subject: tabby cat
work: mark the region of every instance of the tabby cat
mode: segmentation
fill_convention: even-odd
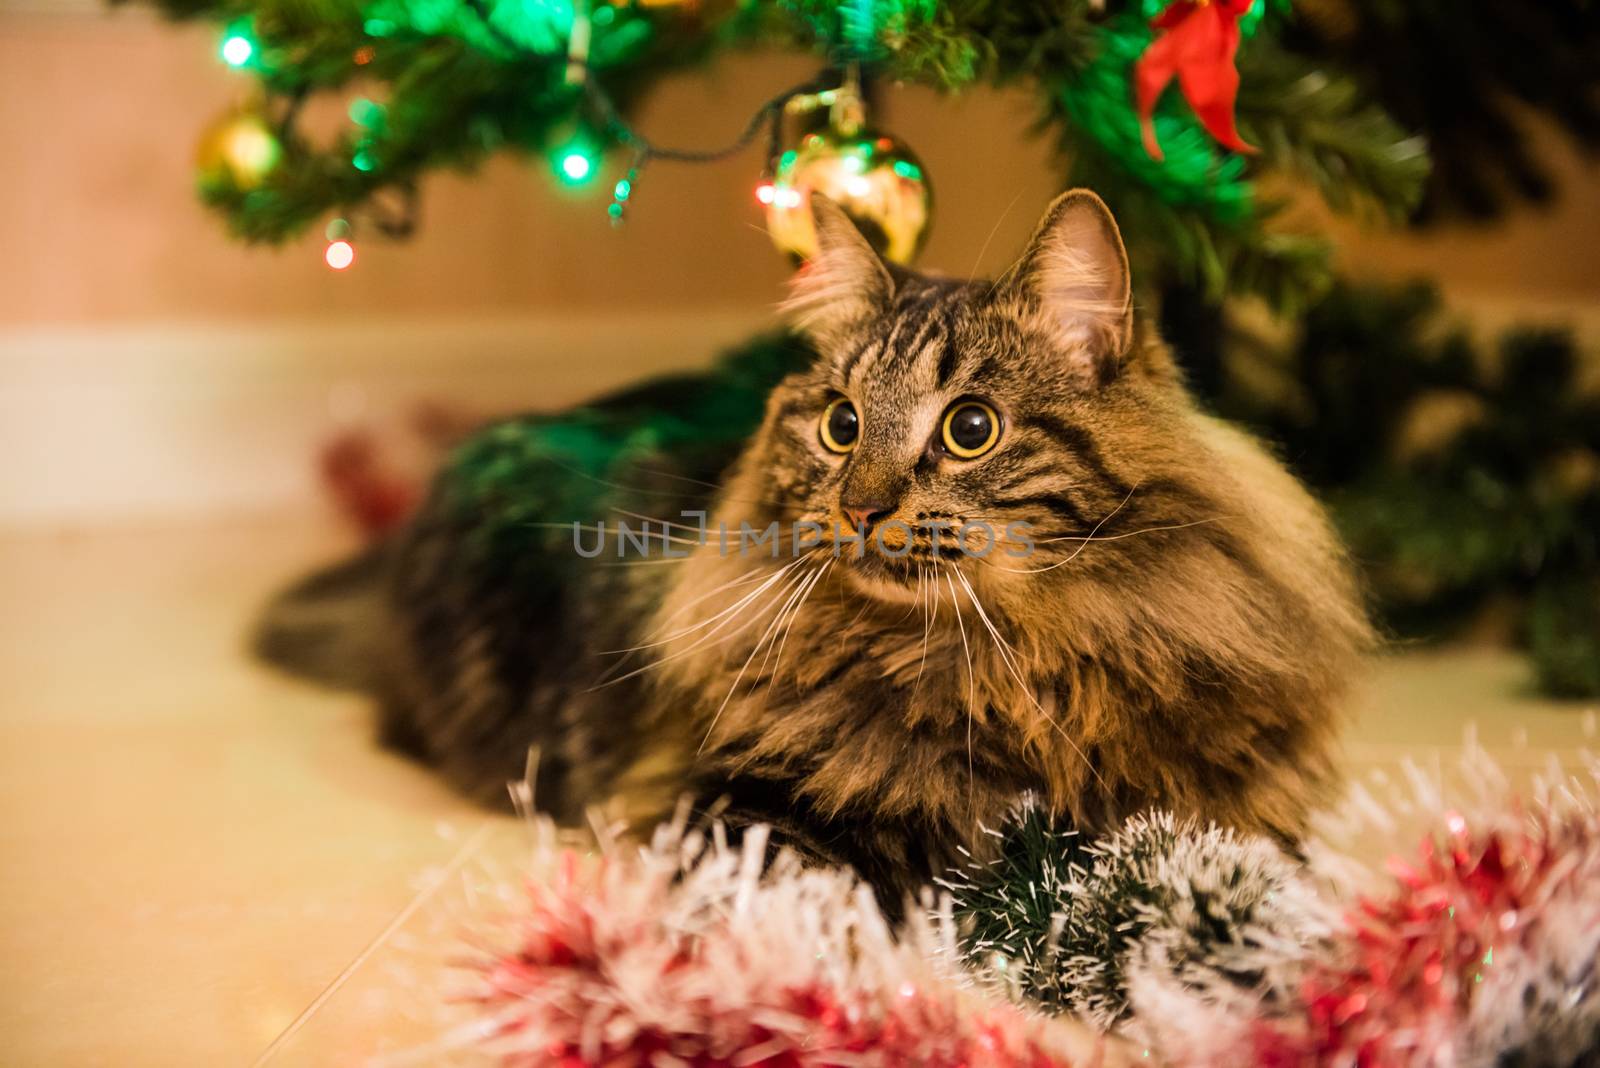
[[[538,753],[537,805],[567,820],[611,798],[638,820],[657,818],[689,795],[739,828],[758,821],[811,859],[854,866],[890,905],[937,873],[1024,792],[1086,830],[1154,805],[1294,842],[1325,785],[1341,696],[1371,635],[1341,551],[1317,505],[1254,440],[1196,410],[1168,351],[1133,309],[1127,258],[1113,217],[1092,192],[1069,191],[1052,204],[1019,262],[996,282],[929,277],[885,264],[837,206],[815,199],[819,252],[796,276],[788,306],[808,343],[758,367],[737,364],[568,413],[493,426],[461,449],[408,529],[359,560],[313,578],[279,600],[259,636],[268,657],[375,694],[387,739],[439,767],[460,789],[491,799]],[[604,531],[652,516],[650,555],[618,558]],[[778,537],[754,542],[723,533],[776,525]]]

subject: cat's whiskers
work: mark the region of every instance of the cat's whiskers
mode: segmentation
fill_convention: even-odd
[[[895,622],[902,623],[909,619],[913,613],[917,611],[919,606],[919,600],[915,598],[909,601],[905,613]],[[919,564],[919,569],[917,593],[916,597],[920,597],[922,582],[921,568]]]
[[[704,528],[644,514],[613,506],[610,510],[623,516],[639,519],[647,523],[646,532],[649,523],[659,523],[665,528],[676,528],[692,532],[697,536],[697,544],[705,544],[704,538],[708,531]]]
[[[740,532],[711,525],[709,513],[690,513],[704,515],[703,525],[686,524],[613,506],[610,510],[626,517],[638,519],[646,524],[639,533],[648,540],[659,535],[650,532],[649,524],[659,524],[664,528],[676,528],[694,533],[694,540],[688,543],[698,546],[705,545],[717,545],[724,556],[730,552],[730,536]],[[798,515],[793,517],[794,522],[810,521]],[[779,515],[778,520],[790,520],[789,515]]]
[[[759,624],[769,610],[806,581],[810,577],[810,573],[803,572],[789,577],[774,597],[760,608],[749,621],[714,644],[719,645],[725,644],[734,640],[754,626]],[[687,649],[637,670],[642,671],[652,667],[656,667],[688,654],[704,645],[717,632],[713,631],[697,641]],[[765,582],[763,586],[754,591],[751,598],[745,598],[743,603],[747,602],[771,586]],[[744,667],[748,667],[749,661],[760,648],[762,642],[758,641],[750,656],[746,661]],[[774,619],[773,624],[769,625],[768,633],[778,620]],[[736,688],[739,680],[735,679],[734,688]],[[803,558],[794,563],[805,562]],[[765,632],[762,641],[766,638]],[[744,672],[741,668],[741,677]]]
[[[751,582],[760,581],[760,576],[767,570],[762,565],[748,570],[735,578],[720,584],[692,598],[663,619],[662,624],[670,623],[701,603],[733,587]]]
[[[1160,525],[1103,536],[1083,535],[1066,535],[1038,540],[1036,544],[1047,544],[1064,541],[1101,542],[1120,540],[1138,535],[1162,531],[1185,529],[1196,526],[1242,518],[1238,515],[1221,515],[1175,524]]]
[[[775,621],[776,625],[782,626],[784,620],[789,613],[796,600],[801,598],[802,592],[806,589],[803,581],[794,587],[788,599],[780,609]],[[766,646],[767,651],[752,683],[752,693],[766,672],[767,666],[775,648],[780,644],[776,642],[768,642]],[[765,676],[771,681],[776,681],[776,667],[772,676]],[[806,578],[812,577],[815,573],[807,574]],[[779,665],[781,667],[781,652]],[[788,632],[785,628],[785,637]],[[758,649],[762,643],[758,643]]]
[[[751,660],[765,648],[768,655],[763,657],[763,670],[776,644],[776,637],[788,616],[791,609],[802,597],[822,569],[821,565],[795,575],[762,611],[763,615],[778,602],[782,601],[768,626],[756,641],[744,665],[729,690],[730,698],[736,690]],[[760,670],[752,683],[752,694],[760,679]]]
[[[972,269],[969,273],[967,281],[971,282],[975,277],[989,246],[1003,223],[1022,196],[1020,190],[1013,198],[997,219],[983,243],[974,261]]]
[[[1015,651],[999,633],[982,606],[966,576],[957,568],[950,568],[961,581],[978,614],[996,643],[1003,662],[1014,679],[1023,695],[1063,738],[1083,762],[1088,771],[1104,786],[1106,782],[1082,750],[1061,725],[1042,705],[1034,694],[1032,688],[1023,678],[1018,668],[1012,663],[1011,656]]]
[[[660,646],[717,623],[709,631],[685,648],[606,682],[590,688],[588,692],[607,686],[616,684],[689,655],[703,646],[728,626],[742,617],[750,604],[763,593],[781,580],[789,571],[806,561],[807,557],[801,557],[780,569],[733,605],[710,618],[685,629],[674,635],[627,650],[615,651],[626,652]],[[760,621],[759,613],[756,618],[745,623],[723,640],[732,640]]]
[[[734,679],[717,711],[714,715],[697,750],[697,755],[703,752],[723,714],[738,688],[752,661],[773,634],[784,618],[785,612],[780,610],[751,650]],[[824,563],[811,571],[802,573],[768,603],[767,608],[772,608],[791,586],[808,592],[828,566]],[[795,594],[789,594],[791,600]],[[800,559],[808,560],[809,556]],[[785,609],[789,602],[785,601]]]
[[[1047,541],[1062,541],[1069,540],[1082,542],[1077,549],[1064,559],[1043,567],[1030,569],[1000,568],[994,569],[1019,574],[1037,574],[1053,570],[1071,563],[1092,544],[1119,540],[1164,531],[1180,530],[1240,518],[1236,515],[1210,517],[1179,524],[1162,525],[1100,537],[1064,537]]]
[[[1015,657],[1020,655],[1000,633],[977,598],[969,579],[956,566],[948,569],[961,584],[986,628],[994,640],[998,651],[1008,668],[1013,668],[1016,663]],[[1020,685],[1025,685],[1014,669],[1012,673]]]
[[[835,560],[831,559],[826,561],[817,577],[816,581],[806,591],[790,614],[789,621],[784,630],[778,645],[778,650],[770,682],[775,682],[780,674],[783,654],[789,636],[805,602],[833,565]]]
[[[749,500],[719,496],[725,488],[723,484],[695,478],[667,471],[641,467],[635,468],[644,474],[672,479],[718,491],[719,499],[731,503],[755,504],[788,507],[791,501],[765,498],[756,500]]]
[[[954,586],[947,569],[944,576],[950,587],[953,608],[966,662],[968,681],[968,696],[965,706],[967,717],[966,748],[968,760],[969,782],[969,816],[975,815],[975,795],[976,791],[973,750],[973,731],[974,717],[973,706],[976,699],[976,680],[970,648],[968,643]]]
[[[1088,542],[1093,541],[1101,528],[1121,511],[1127,504],[1139,487],[1139,483],[1135,483],[1128,491],[1125,497],[1109,512],[1099,520],[1091,530],[1086,540],[1071,557],[1040,569],[1019,569],[997,568],[997,570],[1010,571],[1017,573],[1039,573],[1050,570],[1070,562],[1087,547]]]
[[[925,670],[932,626],[932,618],[929,612],[929,594],[932,584],[928,582],[929,568],[919,565],[918,596],[923,615],[924,629],[921,654],[918,671],[908,703],[914,702]]]
[[[1138,489],[1141,483],[1135,483],[1119,503],[1097,522],[1087,537],[1092,539],[1104,525],[1122,511]],[[998,516],[983,514],[969,514],[962,517],[965,522],[995,523],[1004,521],[1009,522],[1014,521],[1014,516]],[[1042,544],[1060,540],[1069,540],[1067,537],[1057,538],[1033,539],[1034,544]],[[1084,540],[1082,536],[1078,536],[1076,540]]]
[[[528,522],[516,525],[523,528],[556,529],[600,534],[603,538],[605,531],[604,524],[586,524],[579,521],[570,522]],[[640,532],[646,536],[646,545],[652,538],[661,537],[664,545],[668,540],[674,543],[693,547],[699,544],[698,540],[693,540],[672,536],[663,531],[659,534]]]
[[[685,545],[696,548],[711,544],[709,537],[712,528],[679,523],[613,506],[610,510],[627,517],[641,520],[645,525],[639,532],[647,546],[657,537],[661,537],[663,556],[630,561],[602,561],[601,566],[635,566],[685,563],[692,558],[692,553],[669,554],[667,550],[668,543]],[[692,532],[695,536],[692,540],[668,535],[668,528],[676,528]],[[650,523],[660,524],[662,528],[660,534],[650,532]],[[620,521],[616,537],[622,538]]]
[[[700,594],[679,607],[661,622],[667,624],[680,617],[697,605],[714,596],[737,586],[761,580],[759,576],[766,570],[758,566],[729,581],[719,584],[712,589]],[[637,646],[629,649],[599,651],[597,655],[616,655],[617,659],[596,680],[597,684],[606,682],[626,665],[633,654],[650,646]],[[635,563],[660,563],[665,561],[639,561]],[[684,562],[684,559],[673,559],[673,563]]]
[[[602,650],[602,655],[618,655],[656,647],[671,642],[712,624],[730,613],[738,610],[803,561],[800,557],[760,580],[761,586],[719,613],[688,627],[665,635],[658,639],[623,649]],[[676,611],[663,622],[668,622],[695,604],[721,591],[720,588],[701,595],[695,600]],[[744,577],[723,584],[725,588],[740,584]]]

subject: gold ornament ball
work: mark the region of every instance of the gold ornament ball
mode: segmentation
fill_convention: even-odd
[[[797,149],[783,154],[773,181],[767,211],[768,232],[778,249],[804,259],[816,254],[816,235],[808,198],[813,191],[826,195],[846,210],[882,257],[899,264],[910,264],[921,249],[931,217],[931,191],[922,165],[912,151],[895,138],[865,128],[847,136],[834,129],[805,136]]]
[[[262,183],[282,158],[282,146],[277,136],[260,111],[246,107],[229,110],[203,132],[197,151],[197,167],[201,181],[206,184],[229,184],[241,190],[254,189]]]

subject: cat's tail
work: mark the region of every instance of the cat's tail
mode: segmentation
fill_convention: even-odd
[[[368,691],[374,689],[381,664],[379,647],[386,617],[383,593],[387,556],[382,542],[352,558],[313,573],[276,595],[266,606],[249,639],[255,657],[283,671],[335,688]]]

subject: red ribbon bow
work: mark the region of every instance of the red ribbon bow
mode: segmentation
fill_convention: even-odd
[[[1257,151],[1241,139],[1237,130],[1234,109],[1240,79],[1234,62],[1241,37],[1239,18],[1249,10],[1255,0],[1176,0],[1150,24],[1162,33],[1147,48],[1134,67],[1137,108],[1147,152],[1158,161],[1164,158],[1151,120],[1156,102],[1175,76],[1181,91],[1204,128],[1223,146],[1243,154]]]

